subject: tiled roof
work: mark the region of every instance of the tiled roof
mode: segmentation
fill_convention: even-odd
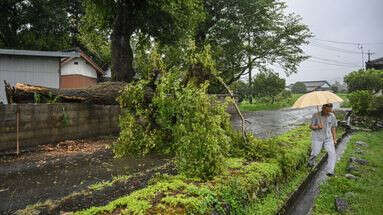
[[[300,83],[306,84],[304,85],[307,87],[320,87],[326,84],[329,86],[331,86],[327,81],[323,80],[324,81],[301,81]]]
[[[383,64],[383,57],[381,58],[379,58],[368,62],[366,63],[373,64]]]

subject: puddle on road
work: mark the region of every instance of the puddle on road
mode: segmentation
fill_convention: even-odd
[[[247,131],[252,133],[256,136],[262,138],[267,138],[279,135],[288,131],[306,122],[311,119],[312,115],[316,112],[317,108],[312,108],[294,109],[286,109],[271,111],[245,112],[242,113],[245,119],[251,123],[247,123],[246,127]],[[239,117],[233,117],[232,121],[234,128],[239,129],[241,128],[241,121]]]

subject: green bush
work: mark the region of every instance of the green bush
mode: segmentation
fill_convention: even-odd
[[[262,72],[258,74],[257,74],[253,80],[252,89],[254,95],[259,98],[269,98],[271,99],[271,103],[274,103],[278,94],[279,94],[284,90],[285,86],[285,79],[279,77],[278,73],[268,72]]]
[[[119,123],[121,130],[118,142],[114,147],[114,152],[118,157],[129,155],[142,156],[152,152],[175,156],[175,161],[178,171],[189,177],[198,177],[207,179],[223,172],[225,162],[232,139],[232,129],[230,121],[230,116],[226,111],[229,100],[224,103],[218,102],[215,97],[207,95],[208,82],[198,84],[192,80],[188,82],[188,71],[178,67],[166,68],[159,55],[154,52],[150,59],[148,66],[141,74],[146,74],[143,79],[129,85],[122,90],[118,100],[122,110]],[[214,64],[209,57],[208,48],[200,54],[190,54],[190,65],[201,65],[205,71],[213,70]]]
[[[366,90],[359,90],[361,91],[356,91],[348,95],[348,98],[350,102],[352,108],[355,113],[359,115],[367,115],[371,106],[371,101],[372,103],[373,96],[371,92]]]
[[[374,96],[371,103],[371,109],[370,111],[372,116],[383,118],[383,96]]]
[[[158,84],[151,103],[148,102],[144,92],[149,86],[149,82],[145,80],[140,81],[125,88],[121,93],[119,100],[123,112],[120,118],[120,123],[121,131],[118,144],[114,148],[115,153],[119,156],[130,155],[145,155],[150,152],[158,152],[171,155],[175,155],[178,170],[188,176],[193,177],[209,178],[217,174],[221,173],[224,167],[224,162],[231,139],[227,131],[231,129],[230,125],[229,116],[226,112],[226,105],[216,102],[215,98],[211,97],[206,93],[208,85],[207,83],[199,87],[189,84],[185,87],[181,84],[181,78],[179,73],[173,72],[163,76]]]
[[[383,70],[358,70],[360,71],[356,71],[352,72],[346,76],[345,76],[344,80],[348,87],[349,92],[353,92],[363,90],[367,90],[371,91],[375,93],[383,89]]]

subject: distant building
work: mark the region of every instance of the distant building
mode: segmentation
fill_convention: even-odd
[[[60,76],[61,72],[60,61],[63,58],[75,58],[81,56],[76,52],[67,52],[45,51],[16,50],[9,49],[0,49],[0,102],[7,103],[4,86],[4,81],[6,81],[13,86],[17,83],[24,83],[54,88],[59,88],[60,84]]]
[[[380,58],[370,61],[366,62],[366,69],[370,69],[383,70],[383,57],[381,58]]]
[[[318,91],[330,91],[331,89],[331,83],[330,85],[327,81],[323,80],[324,81],[305,81],[300,83],[302,83],[306,86],[307,92]]]
[[[92,85],[97,83],[101,78],[104,74],[104,72],[92,59],[92,58],[81,51],[78,51],[79,55],[78,57],[74,57],[64,58],[61,61],[61,71],[60,84],[60,88],[84,88]]]

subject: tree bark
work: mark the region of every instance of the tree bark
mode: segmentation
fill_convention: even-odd
[[[250,95],[249,100],[250,104],[254,103],[253,102],[253,98],[252,85],[252,68],[251,57],[249,54],[248,58],[249,62],[249,69],[248,73],[249,77],[248,76],[249,80],[249,97]]]
[[[17,103],[55,103],[53,102],[62,103],[85,103],[89,104],[110,105],[115,105],[119,103],[115,100],[119,95],[120,90],[127,84],[123,82],[106,82],[91,86],[87,88],[79,89],[58,89],[19,83],[12,87],[5,81],[5,88],[8,104]]]
[[[112,81],[118,81],[131,82],[135,75],[135,71],[133,67],[133,51],[130,44],[130,40],[133,33],[135,29],[133,22],[130,18],[128,14],[129,8],[123,4],[120,8],[121,11],[118,14],[115,20],[113,27],[113,31],[111,36],[112,48],[111,46],[112,56]]]

